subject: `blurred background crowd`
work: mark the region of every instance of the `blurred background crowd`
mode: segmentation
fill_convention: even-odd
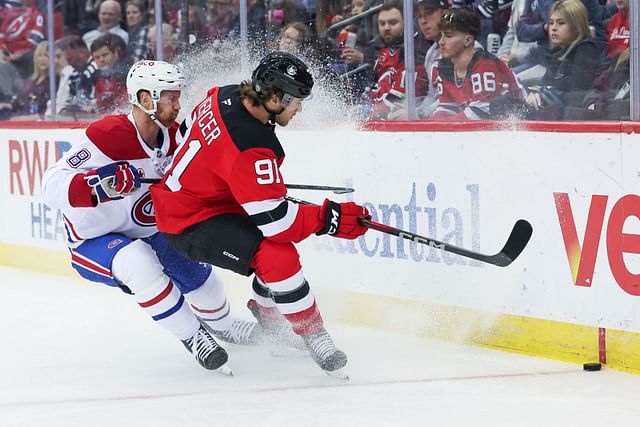
[[[263,52],[276,49],[296,53],[312,63],[314,72],[332,84],[342,101],[359,109],[364,117],[377,120],[407,120],[407,86],[414,91],[417,120],[480,119],[581,120],[629,120],[630,88],[630,43],[629,0],[418,0],[413,5],[413,37],[404,37],[406,19],[401,0],[247,0],[248,52]],[[0,120],[57,118],[83,120],[126,109],[125,79],[129,67],[137,60],[160,59],[179,64],[186,55],[219,54],[240,43],[240,9],[239,0],[78,0],[54,1],[53,28],[55,61],[50,61],[46,0],[0,0]],[[55,102],[51,102],[49,64],[55,64]],[[409,86],[404,62],[413,63],[414,72]],[[405,45],[410,45],[413,61],[407,61]]]

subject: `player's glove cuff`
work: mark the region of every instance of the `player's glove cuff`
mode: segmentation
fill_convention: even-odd
[[[322,228],[315,234],[319,236],[326,234],[333,235],[337,232],[340,224],[341,214],[341,209],[340,204],[332,201],[326,198],[321,207],[319,216],[323,224]]]

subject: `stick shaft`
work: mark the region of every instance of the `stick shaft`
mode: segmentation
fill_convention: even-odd
[[[311,190],[326,191],[330,191],[336,194],[340,194],[351,193],[355,191],[353,188],[347,187],[326,186],[318,185],[294,184],[285,184],[285,187],[289,189]],[[152,184],[159,183],[161,179],[155,178],[141,178],[141,183],[148,184]]]

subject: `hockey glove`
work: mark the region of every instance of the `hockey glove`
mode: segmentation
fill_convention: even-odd
[[[136,191],[141,185],[140,175],[135,167],[126,162],[116,162],[101,167],[91,171],[86,175],[87,184],[94,189],[99,202],[102,203],[112,200],[118,200]]]
[[[371,217],[367,209],[352,202],[337,203],[326,198],[320,209],[319,219],[324,226],[315,234],[319,235],[328,234],[334,237],[349,239],[354,239],[364,234],[369,229],[359,223],[359,219],[370,219]]]

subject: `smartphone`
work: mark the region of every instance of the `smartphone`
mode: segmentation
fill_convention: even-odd
[[[348,31],[347,36],[347,37],[344,43],[344,47],[347,48],[355,48],[356,44],[357,36],[355,33],[349,32]]]

